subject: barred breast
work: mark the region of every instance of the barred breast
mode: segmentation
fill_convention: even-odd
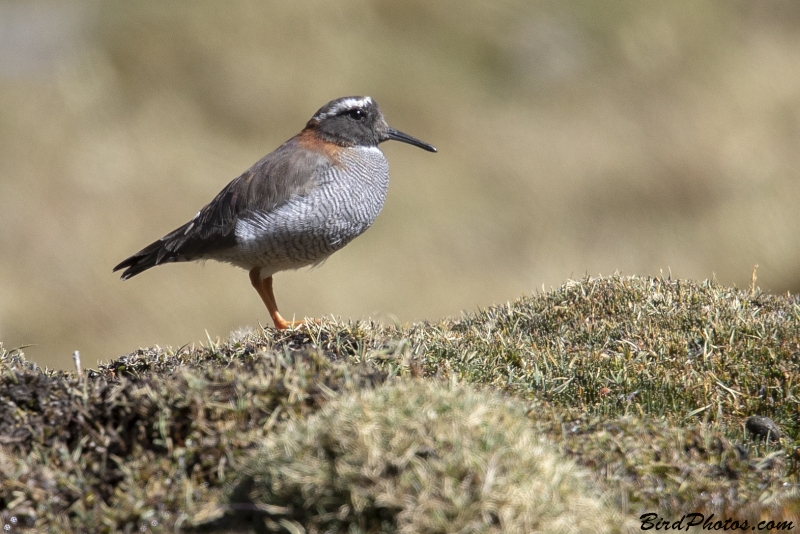
[[[389,183],[388,164],[382,152],[376,147],[345,147],[337,152],[338,163],[328,167],[316,177],[317,185],[304,194],[296,196],[269,211],[252,213],[237,220],[235,234],[237,247],[225,252],[225,257],[217,258],[247,269],[257,266],[262,266],[262,278],[281,270],[298,268],[319,263],[351,241],[370,227],[383,207]]]

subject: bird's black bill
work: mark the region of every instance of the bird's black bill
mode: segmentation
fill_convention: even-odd
[[[395,140],[410,144],[418,147],[430,152],[437,152],[437,149],[433,146],[406,134],[388,127],[386,134],[386,138],[390,140]]]

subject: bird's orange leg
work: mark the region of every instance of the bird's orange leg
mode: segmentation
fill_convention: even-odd
[[[258,293],[267,308],[277,330],[283,330],[293,326],[305,325],[305,321],[287,321],[280,315],[273,292],[272,285],[272,275],[262,280],[260,274],[260,268],[256,267],[249,271],[251,283]]]

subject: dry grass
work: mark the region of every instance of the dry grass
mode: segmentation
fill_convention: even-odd
[[[472,493],[494,451],[514,449],[526,435],[547,438],[528,448],[542,463],[565,455],[591,475],[594,489],[566,480],[567,487],[605,498],[607,517],[633,517],[650,512],[673,518],[694,511],[726,517],[799,521],[797,390],[800,356],[800,304],[796,299],[683,280],[613,277],[570,282],[559,289],[447,321],[399,329],[371,323],[324,322],[301,331],[244,333],[223,344],[196,349],[138,351],[91,372],[83,383],[74,374],[40,370],[16,353],[1,353],[0,401],[10,409],[0,412],[0,438],[3,444],[0,497],[3,520],[15,530],[26,524],[65,532],[168,531],[187,526],[203,511],[218,517],[225,488],[253,478],[257,485],[234,494],[233,503],[267,504],[268,517],[286,531],[331,527],[402,529],[434,524],[443,516],[494,528],[484,512],[502,501],[511,516],[540,518],[537,501],[522,509],[510,494],[488,503]],[[444,449],[460,434],[463,455],[421,455],[396,473],[387,466],[417,445],[434,442]],[[744,419],[755,414],[772,418],[783,435],[779,442],[755,441],[743,431]],[[343,479],[330,481],[327,493],[308,481],[329,479],[331,458],[316,454],[321,450],[334,451]],[[441,497],[433,509],[414,504],[427,486]],[[495,418],[494,434],[468,434]],[[280,479],[269,478],[283,465],[299,469]],[[552,520],[577,521],[568,506]],[[508,427],[491,412],[501,407],[508,412]],[[520,473],[498,471],[497,480],[513,481]],[[371,420],[376,433],[363,435],[347,428],[367,428]],[[308,460],[290,465],[291,450]],[[440,427],[425,415],[453,421]],[[522,409],[529,417],[524,426],[518,419]],[[366,392],[388,381],[400,383]],[[448,379],[464,384],[449,390]],[[382,476],[363,478],[373,468]],[[427,375],[432,385],[418,384]]]

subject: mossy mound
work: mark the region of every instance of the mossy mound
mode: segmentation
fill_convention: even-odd
[[[290,422],[280,434],[273,435],[240,472],[238,485],[231,491],[226,515],[215,523],[223,530],[249,532],[285,531],[330,532],[394,532],[411,534],[472,532],[533,534],[539,532],[620,532],[626,521],[603,502],[584,471],[556,451],[529,423],[526,404],[465,386],[455,387],[420,381],[402,381],[373,390],[339,396],[307,420]]]
[[[614,276],[570,282],[555,290],[451,320],[400,327],[326,321],[286,333],[267,330],[236,336],[226,343],[194,348],[138,350],[82,375],[38,369],[15,351],[0,351],[0,521],[14,533],[24,526],[51,532],[169,532],[191,523],[201,506],[220,501],[221,493],[247,463],[251,451],[285,433],[288,424],[300,425],[338,397],[374,387],[395,379],[427,378],[438,384],[456,381],[501,393],[531,407],[528,420],[535,433],[591,473],[597,485],[614,497],[608,506],[636,516],[652,511],[672,518],[693,512],[799,522],[800,514],[800,411],[800,302],[796,296],[777,296],[723,287],[714,283]],[[753,415],[772,418],[779,440],[754,439],[744,425]],[[385,519],[388,525],[400,525],[394,516]]]

